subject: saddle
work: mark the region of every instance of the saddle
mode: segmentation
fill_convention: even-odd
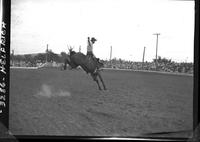
[[[87,55],[87,58],[90,63],[92,62],[96,62],[97,63],[97,67],[98,69],[102,66],[102,62],[101,64],[100,59],[95,57],[96,56],[91,55]]]

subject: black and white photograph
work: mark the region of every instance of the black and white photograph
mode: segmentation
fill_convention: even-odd
[[[175,0],[11,0],[10,49],[9,112],[9,131],[11,135],[38,136],[71,136],[146,137],[185,138],[191,137],[193,126],[194,60],[194,36],[195,14],[195,1]]]

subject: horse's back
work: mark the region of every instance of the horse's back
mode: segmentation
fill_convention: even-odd
[[[101,67],[98,62],[97,59],[94,58],[90,56],[84,55],[83,53],[79,52],[77,53],[76,53],[72,55],[71,54],[71,58],[72,62],[79,66],[80,65],[81,67],[86,69],[86,67],[88,72],[93,72],[95,71],[97,67]]]
[[[71,57],[71,58],[75,63],[79,65],[83,63],[84,63],[84,62],[86,59],[86,55],[85,55],[82,53],[78,53],[80,52],[77,53],[72,56]]]

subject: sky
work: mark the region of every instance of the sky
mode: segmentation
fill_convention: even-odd
[[[47,46],[54,52],[59,54],[64,51],[64,52],[68,53],[68,46],[73,46],[75,51],[79,51],[79,47],[81,46],[81,51],[86,55],[87,43],[87,37],[94,37],[98,40],[94,45],[94,51],[95,56],[101,59],[108,60],[110,59],[110,50],[112,45],[112,58],[120,58],[124,60],[135,61],[142,61],[144,48],[145,46],[145,52],[144,61],[152,61],[156,55],[156,37],[155,33],[161,33],[158,37],[158,48],[157,55],[178,62],[193,62],[194,48],[194,1],[166,0],[11,0],[11,49],[16,54],[45,53]]]

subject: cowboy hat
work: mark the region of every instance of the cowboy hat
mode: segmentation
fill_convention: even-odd
[[[91,41],[98,41],[93,37],[92,36]]]

